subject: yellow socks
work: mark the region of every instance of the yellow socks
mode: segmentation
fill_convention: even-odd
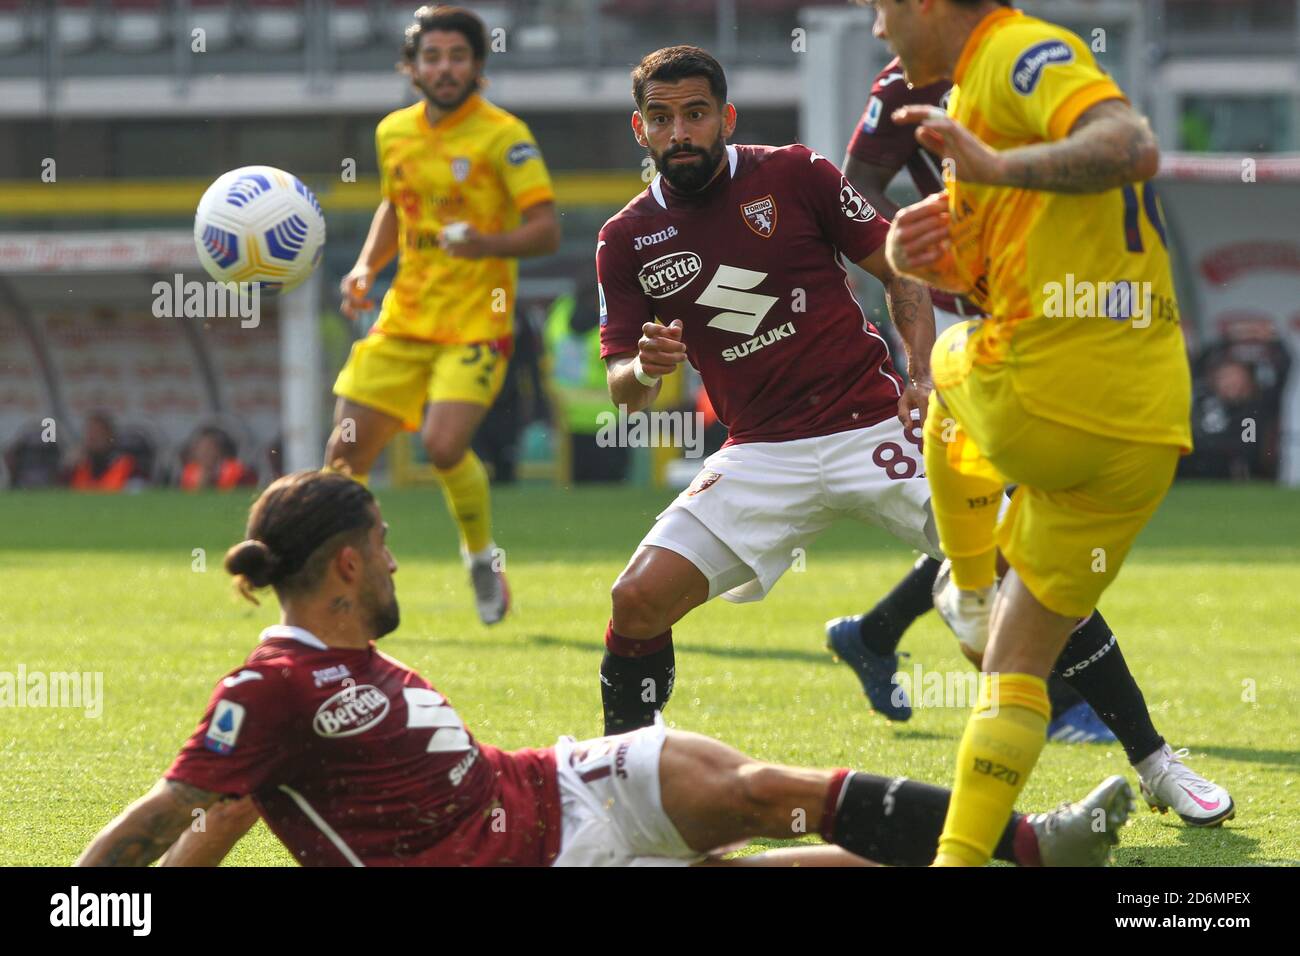
[[[996,549],[994,534],[1004,486],[1001,478],[956,423],[935,392],[931,397],[925,424],[924,454],[927,476],[931,491],[931,505],[944,554],[951,560],[952,580],[962,590],[978,590],[992,585],[995,579]]]
[[[980,698],[968,722],[958,750],[955,782],[934,866],[982,866],[989,861],[1019,795],[1043,747],[1050,713],[1045,681],[1029,674],[982,674]]]
[[[488,476],[480,458],[470,449],[458,464],[447,470],[434,470],[442,486],[448,507],[459,528],[462,550],[471,556],[485,551],[491,545],[491,521]]]

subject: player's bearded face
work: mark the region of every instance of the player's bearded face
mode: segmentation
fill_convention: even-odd
[[[387,547],[382,534],[374,534],[365,553],[365,575],[360,587],[357,598],[359,608],[374,639],[378,639],[396,630],[400,622],[400,613],[395,591],[393,575],[396,570],[396,563]]]
[[[482,65],[474,60],[472,52],[459,33],[433,31],[424,35],[410,74],[414,85],[432,105],[443,111],[452,111],[464,103],[478,88]]]
[[[391,575],[384,571],[379,571],[368,578],[366,586],[359,596],[359,605],[375,640],[396,630],[400,622],[400,612]]]
[[[659,172],[673,188],[681,192],[696,192],[709,183],[723,159],[726,141],[719,131],[717,139],[706,148],[690,142],[674,144],[661,152],[656,152],[651,146],[649,151]]]

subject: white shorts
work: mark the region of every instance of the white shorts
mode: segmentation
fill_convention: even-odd
[[[710,582],[710,598],[720,594],[734,602],[761,600],[794,561],[824,529],[840,518],[852,518],[879,526],[910,547],[941,558],[920,446],[921,430],[919,423],[906,433],[895,417],[872,426],[820,437],[783,442],[742,444],[726,447],[708,458],[692,483],[659,517],[641,545],[665,548],[686,557]]]
[[[687,866],[704,858],[704,854],[690,850],[662,808],[658,761],[668,732],[658,714],[654,725],[626,733],[577,742],[571,737],[561,737],[555,746],[558,781],[562,804],[561,847],[554,866]]]

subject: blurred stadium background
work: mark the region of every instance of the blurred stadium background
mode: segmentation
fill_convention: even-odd
[[[412,89],[393,69],[414,0],[0,0],[0,444],[8,488],[74,482],[83,446],[108,441],[133,457],[122,486],[182,483],[189,463],[214,457],[233,462],[229,483],[264,483],[282,470],[318,465],[332,405],[329,389],[352,338],[366,331],[338,315],[336,285],[355,257],[378,199],[373,128],[384,113],[413,101]],[[779,144],[800,140],[838,159],[888,51],[871,37],[871,13],[836,0],[501,0],[469,4],[494,31],[487,96],[530,123],[556,180],[565,238],[560,255],[522,263],[519,356],[498,408],[477,441],[497,480],[683,482],[694,468],[668,449],[591,449],[593,395],[587,330],[594,324],[592,251],[599,224],[642,188],[642,153],[628,133],[629,69],[647,50],[682,41],[705,45],[724,61],[740,116],[737,141]],[[1069,26],[1093,43],[1100,60],[1151,118],[1167,154],[1160,179],[1197,390],[1194,414],[1198,453],[1183,464],[1185,475],[1300,483],[1300,374],[1291,374],[1300,336],[1300,0],[1022,0],[1016,6]],[[317,191],[329,220],[326,256],[312,283],[274,306],[256,329],[234,319],[155,318],[153,286],[179,273],[199,279],[190,231],[197,199],[216,175],[247,163],[275,165],[295,173]],[[419,442],[397,445],[376,480],[396,484],[421,481]],[[683,379],[662,402],[693,407],[693,382]],[[864,305],[883,323],[878,293],[863,283]],[[1255,422],[1254,441],[1241,440],[1245,419]]]

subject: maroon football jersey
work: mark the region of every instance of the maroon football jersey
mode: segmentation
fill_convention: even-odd
[[[946,79],[921,88],[909,88],[899,61],[896,57],[875,77],[866,108],[848,146],[848,154],[861,161],[896,170],[906,166],[919,192],[924,196],[943,190],[942,159],[920,146],[915,137],[916,126],[894,124],[891,113],[904,106],[917,104],[946,107],[951,85]]]
[[[635,353],[644,322],[682,320],[687,353],[733,443],[803,439],[871,425],[895,414],[903,383],[889,361],[886,345],[853,298],[839,255],[861,262],[884,243],[889,226],[843,177],[835,165],[801,144],[783,147],[727,146],[727,167],[703,190],[687,195],[674,190],[661,176],[601,228],[597,249],[602,357]]]
[[[303,865],[547,865],[555,859],[560,845],[560,803],[553,750],[502,751],[475,742],[448,701],[418,674],[371,646],[364,650],[330,648],[302,628],[267,627],[245,664],[218,682],[201,723],[164,776],[224,795],[251,795],[270,829]]]
[[[899,61],[896,57],[881,70],[874,80],[867,105],[848,145],[848,154],[859,161],[894,170],[906,167],[918,191],[925,197],[943,190],[942,158],[921,147],[915,137],[917,126],[899,125],[892,120],[892,112],[904,106],[916,104],[946,107],[951,83],[945,79],[921,88],[909,88]],[[956,299],[951,293],[931,288],[931,297],[935,306],[950,312],[956,311]],[[967,305],[968,314],[978,314],[979,310]]]

